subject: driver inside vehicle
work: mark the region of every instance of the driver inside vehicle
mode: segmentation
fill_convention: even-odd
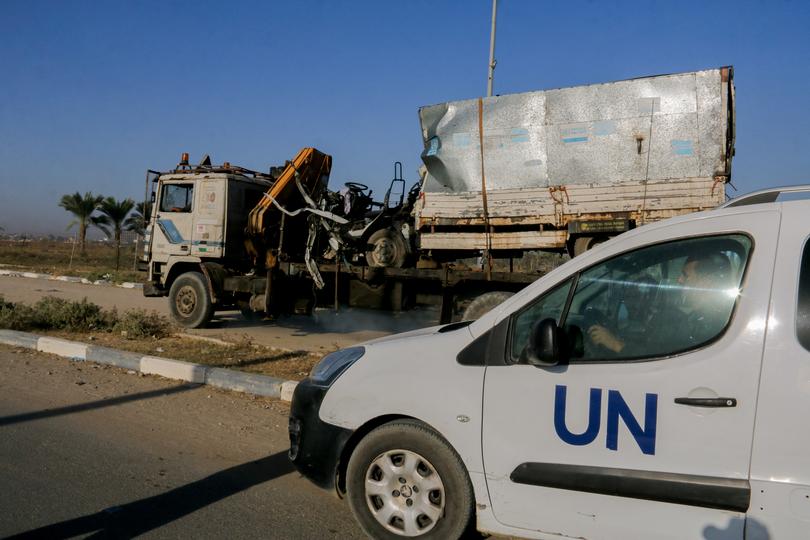
[[[669,287],[664,284],[663,289],[673,289],[679,296],[675,302],[669,303],[665,301],[651,302],[648,295],[638,294],[631,298],[627,309],[637,313],[646,310],[649,315],[635,318],[635,322],[622,331],[609,329],[605,324],[592,324],[587,329],[587,335],[591,344],[608,352],[608,356],[638,357],[665,351],[675,352],[688,349],[706,342],[718,335],[727,322],[736,297],[737,290],[734,286],[732,267],[727,256],[720,252],[712,251],[692,255],[686,258],[676,285]],[[639,282],[637,288],[655,286],[645,282]]]

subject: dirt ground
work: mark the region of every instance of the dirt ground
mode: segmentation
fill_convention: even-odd
[[[208,328],[186,331],[191,334],[217,338],[236,342],[247,339],[255,344],[291,350],[305,350],[323,353],[394,333],[437,324],[438,312],[421,311],[404,313],[397,315],[368,310],[343,309],[338,313],[328,309],[318,309],[313,317],[301,316],[292,316],[273,321],[247,321],[237,312],[218,312]],[[69,300],[79,301],[84,298],[106,309],[116,308],[121,313],[130,309],[145,309],[169,317],[168,302],[166,298],[145,298],[140,290],[101,285],[97,286],[41,279],[0,276],[0,295],[9,301],[33,304],[41,298],[48,295]]]
[[[146,354],[244,370],[297,381],[307,375],[314,364],[326,353],[389,334],[437,324],[438,312],[426,310],[394,314],[370,310],[342,309],[338,313],[328,309],[318,309],[313,317],[294,316],[272,321],[247,321],[237,312],[217,313],[209,328],[183,331],[186,337],[172,337],[161,339],[129,340],[111,333],[54,334],[69,339]],[[0,295],[9,301],[31,304],[48,295],[78,302],[84,298],[106,309],[116,308],[120,314],[130,309],[145,309],[168,317],[168,304],[166,298],[145,298],[140,290],[101,285],[97,286],[42,279],[0,276]],[[213,340],[195,342],[194,336]],[[223,345],[216,340],[224,341],[232,345]]]
[[[0,267],[42,273],[82,277],[93,281],[106,278],[116,282],[130,281],[135,282],[143,281],[145,274],[134,271],[135,246],[131,244],[121,246],[119,269],[116,273],[116,247],[111,244],[87,241],[86,256],[82,257],[79,252],[79,246],[63,242],[41,240],[20,242],[16,241],[0,240]]]
[[[282,350],[252,343],[249,338],[236,341],[227,346],[225,340],[193,339],[196,337],[182,334],[159,339],[149,339],[133,340],[109,332],[91,333],[81,333],[58,331],[40,333],[61,338],[154,356],[183,360],[211,366],[233,369],[266,375],[289,380],[301,380],[307,376],[312,368],[324,353],[304,350]]]

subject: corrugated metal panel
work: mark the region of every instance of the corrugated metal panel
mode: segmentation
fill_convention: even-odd
[[[729,174],[732,145],[728,138],[733,109],[729,102],[731,69],[721,69],[653,77],[570,88],[491,97],[483,100],[483,148],[487,191],[569,185],[672,180],[686,178],[707,178]],[[475,192],[481,190],[481,153],[478,100],[466,100],[420,108],[425,148],[423,155],[428,174],[424,188],[426,192]]]

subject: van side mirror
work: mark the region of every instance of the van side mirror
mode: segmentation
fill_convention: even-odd
[[[555,319],[547,318],[535,323],[529,336],[528,353],[528,360],[530,364],[538,366],[551,366],[556,365],[565,359],[563,357],[564,341],[565,337],[556,323]]]

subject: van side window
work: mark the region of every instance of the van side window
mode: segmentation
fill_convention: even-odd
[[[164,184],[161,196],[160,211],[165,212],[191,212],[192,208],[193,194],[193,184]]]
[[[620,255],[591,267],[580,274],[565,320],[562,325],[570,343],[572,361],[617,360],[645,359],[672,355],[700,347],[719,337],[730,323],[751,248],[751,241],[746,235],[729,235],[686,239],[654,245]]]
[[[805,349],[810,350],[810,242],[806,242],[802,257],[799,277],[798,298],[796,329],[797,338],[799,342]]]
[[[529,334],[534,324],[548,318],[552,318],[559,323],[571,286],[573,279],[570,278],[542,296],[518,313],[514,319],[512,325],[511,354],[513,359],[517,361],[521,358],[529,338]]]

